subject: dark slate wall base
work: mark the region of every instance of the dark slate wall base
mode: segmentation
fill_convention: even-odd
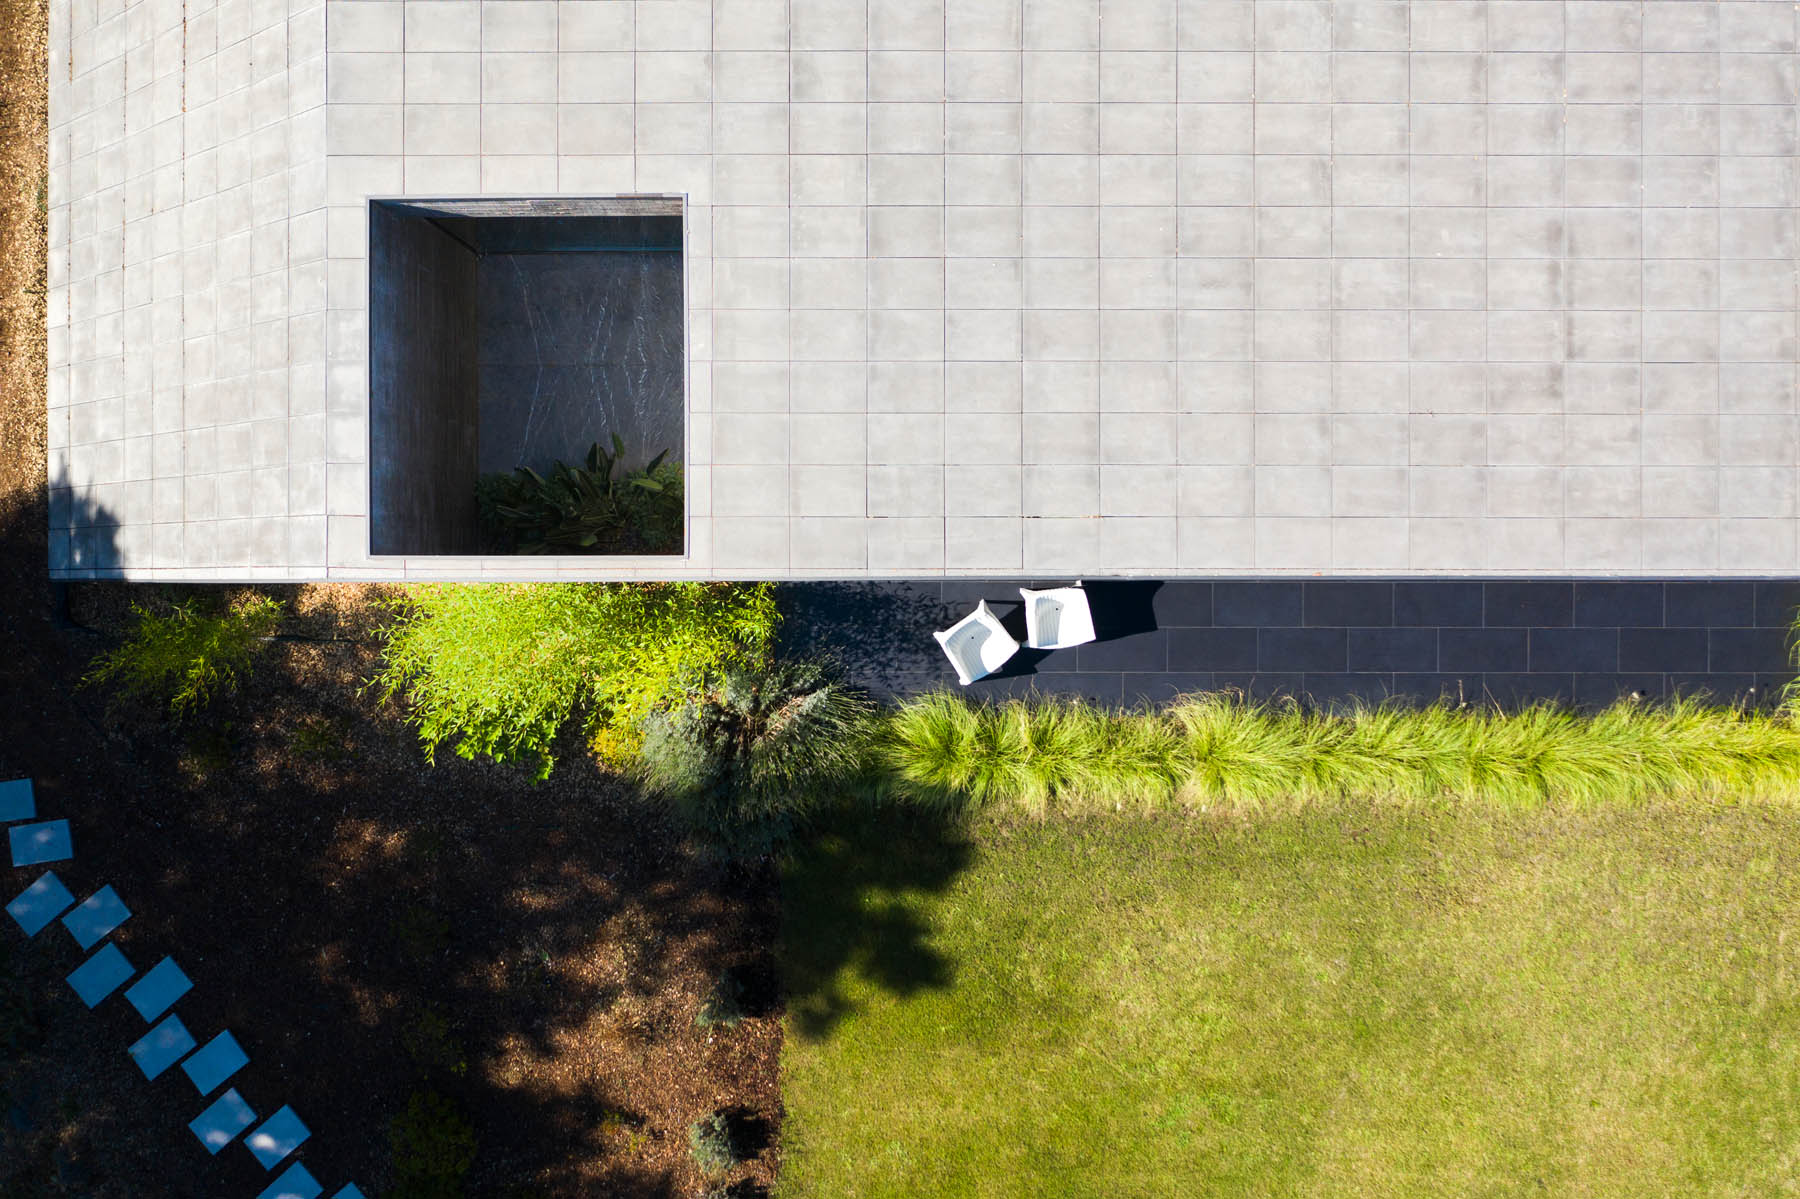
[[[1088,583],[1098,622],[1125,617],[1107,640],[1050,655],[1022,654],[1006,672],[966,689],[972,697],[995,699],[1033,694],[1075,695],[1123,705],[1163,703],[1186,692],[1233,687],[1259,699],[1296,698],[1323,706],[1388,699],[1520,705],[1545,699],[1593,708],[1630,696],[1651,699],[1703,694],[1723,702],[1773,703],[1793,674],[1787,634],[1800,600],[1800,582],[1790,580],[1662,581],[1456,580],[1254,580]],[[794,583],[783,586],[789,648],[837,654],[861,683],[882,694],[904,695],[957,683],[932,637],[985,598],[1023,640],[1018,587],[1057,585],[1062,579]]]

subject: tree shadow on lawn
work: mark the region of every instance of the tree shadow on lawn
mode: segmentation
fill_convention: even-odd
[[[951,985],[955,964],[930,944],[930,931],[909,901],[922,893],[942,893],[974,860],[974,843],[953,817],[887,806],[845,808],[821,824],[785,865],[782,878],[781,963],[788,992],[789,1027],[806,1038],[824,1037],[856,1006],[844,986],[848,972],[900,997]]]

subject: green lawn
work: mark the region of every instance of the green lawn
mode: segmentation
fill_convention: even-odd
[[[784,1197],[1299,1195],[1763,1195],[1800,1193],[1800,818],[1772,807],[1702,808],[1650,805],[1582,812],[1341,808],[1235,824],[1125,817],[982,833],[973,843],[897,820],[846,827],[788,870],[782,953],[791,999],[784,1067]]]

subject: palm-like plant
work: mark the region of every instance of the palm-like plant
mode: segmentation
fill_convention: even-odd
[[[872,707],[867,697],[847,686],[830,667],[816,663],[778,663],[760,671],[730,671],[717,686],[691,694],[685,704],[654,714],[647,723],[642,758],[643,777],[652,790],[668,799],[687,823],[727,857],[752,857],[766,854],[787,839],[798,822],[826,795],[849,782],[864,767]]]
[[[481,522],[511,535],[518,552],[529,554],[582,553],[655,554],[680,552],[683,507],[682,474],[678,464],[666,462],[668,451],[660,452],[641,469],[617,474],[625,450],[621,439],[614,433],[610,452],[595,442],[582,465],[573,467],[557,460],[547,478],[524,466],[510,473],[484,476],[476,485]]]

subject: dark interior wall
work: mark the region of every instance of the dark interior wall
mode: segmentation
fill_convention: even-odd
[[[477,254],[427,220],[405,217],[378,203],[372,207],[370,233],[370,309],[371,553],[376,554],[448,555],[478,553],[480,537],[474,487],[478,474]]]

